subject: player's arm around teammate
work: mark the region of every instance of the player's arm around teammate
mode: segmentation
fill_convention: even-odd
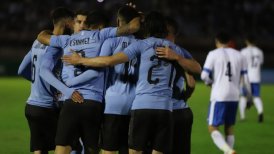
[[[199,74],[201,73],[201,67],[199,63],[196,60],[192,59],[188,59],[178,54],[173,51],[168,47],[158,47],[156,52],[159,58],[163,58],[176,61],[184,70],[190,73],[194,73]]]

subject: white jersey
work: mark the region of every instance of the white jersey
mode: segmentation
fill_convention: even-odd
[[[211,95],[210,100],[213,101],[238,101],[239,99],[240,83],[241,75],[247,73],[247,64],[244,58],[240,53],[240,52],[234,49],[230,48],[219,48],[209,52],[206,59],[201,77],[205,82],[212,85]]]
[[[250,82],[253,83],[259,83],[261,80],[261,65],[263,64],[264,58],[262,50],[255,46],[249,46],[245,48],[244,47],[241,51],[241,54],[246,58],[248,65],[248,77]]]

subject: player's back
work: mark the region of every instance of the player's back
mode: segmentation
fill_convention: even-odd
[[[135,92],[135,88],[137,77],[136,78],[137,72],[137,58],[136,58],[128,62],[116,65],[112,68],[110,68],[110,74],[108,82],[107,80],[109,86],[107,90],[108,91],[116,92],[120,94],[125,94],[125,93],[129,94],[133,89]],[[133,37],[135,36],[126,36],[128,37],[122,36],[124,37],[111,38],[105,41],[109,41],[113,43],[111,45],[113,53],[111,53],[111,55],[124,50],[124,49],[132,43],[138,41]]]
[[[173,92],[171,102],[173,105],[173,110],[186,108],[188,107],[187,103],[183,100],[183,95],[185,83],[185,81],[184,77],[182,77],[181,73],[176,73],[176,75],[173,86]],[[177,71],[179,71],[178,69]]]
[[[108,69],[107,87],[105,97],[105,113],[116,114],[122,114],[126,115],[130,113],[131,106],[135,96],[135,89],[137,81],[137,66],[138,68],[137,58],[136,58],[128,62],[116,65]],[[134,36],[124,36],[112,38],[107,39],[102,46],[100,56],[110,56],[117,53],[122,51],[128,46],[132,43],[137,41]]]
[[[238,101],[239,97],[239,87],[240,83],[241,73],[244,73],[245,69],[245,61],[243,57],[240,53],[240,52],[231,48],[217,48],[209,53],[212,65],[213,66],[212,71],[213,82],[212,87],[211,96],[211,100],[220,101]]]
[[[31,76],[32,74],[31,80],[32,84],[31,85],[31,93],[27,101],[29,103],[27,104],[36,105],[41,107],[45,107],[50,108],[54,106],[53,100],[54,92],[55,89],[54,89],[46,82],[40,77],[40,66],[41,60],[46,51],[48,47],[35,40],[32,46],[31,53]]]
[[[178,53],[180,52],[176,45],[169,41],[168,40],[151,37],[140,41],[138,41],[138,47],[140,51],[140,60],[139,75],[136,90],[136,96],[133,105],[132,109],[147,109],[145,108],[159,109],[172,110],[172,105],[170,101],[172,93],[172,85],[174,80],[175,74],[175,70],[173,64],[169,61],[162,59],[158,58],[155,51],[156,47],[163,47],[168,46],[176,52]]]
[[[101,47],[105,39],[109,38],[110,37],[114,37],[116,34],[116,29],[114,28],[106,28],[102,30],[85,30],[81,31],[77,34],[71,35],[67,41],[67,45],[64,49],[64,55],[69,55],[72,53],[71,50],[77,51],[82,57],[95,57],[99,56],[100,50]],[[73,88],[77,90],[82,94],[85,99],[92,99],[101,102],[103,97],[104,82],[103,71],[99,70],[98,71],[98,76],[82,84],[76,85],[71,88]],[[65,82],[69,79],[75,78],[76,77],[92,68],[90,68],[82,66],[76,66],[68,65],[63,67],[62,74],[62,78]]]
[[[263,59],[264,59],[262,50],[255,46],[249,46],[241,50],[241,54],[246,58],[248,66],[248,75],[250,82],[260,82],[261,80],[261,74],[260,76],[261,70],[261,66],[263,63]]]

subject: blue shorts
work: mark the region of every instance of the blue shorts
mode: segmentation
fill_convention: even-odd
[[[222,124],[229,125],[234,125],[236,120],[236,115],[238,106],[238,102],[236,101],[229,101],[225,102],[210,102],[208,116],[207,121],[208,119],[208,125],[217,126],[224,125]]]
[[[252,96],[257,97],[261,96],[260,95],[260,84],[258,83],[251,83],[251,88]],[[241,90],[241,95],[246,96],[247,96],[247,92],[246,88],[243,87]]]
[[[251,83],[251,88],[252,96],[257,97],[261,96],[260,95],[260,84],[258,83]]]

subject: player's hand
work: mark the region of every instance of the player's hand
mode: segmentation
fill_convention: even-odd
[[[72,50],[71,49],[72,53],[71,55],[65,55],[62,57],[62,61],[67,64],[75,65],[79,65],[80,64],[80,60],[82,57],[76,52]]]
[[[253,103],[253,101],[252,94],[247,94],[247,102],[246,109],[250,109],[252,107]]]
[[[76,103],[83,103],[84,101],[83,97],[82,96],[78,91],[74,91],[71,96],[71,99]]]
[[[170,60],[177,60],[179,55],[177,54],[171,49],[167,46],[163,47],[157,47],[156,49],[156,53],[159,58],[164,58]]]

